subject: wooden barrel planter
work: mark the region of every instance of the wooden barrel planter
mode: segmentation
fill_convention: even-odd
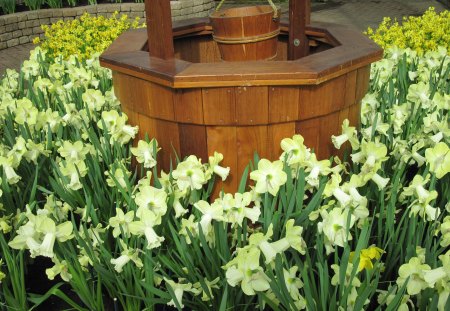
[[[160,168],[167,171],[175,158],[173,149],[182,157],[194,154],[207,161],[207,157],[217,151],[224,154],[224,165],[231,167],[231,175],[224,185],[225,191],[236,191],[241,174],[256,151],[261,156],[275,161],[281,154],[280,141],[297,133],[303,135],[306,145],[315,150],[319,158],[327,158],[336,153],[331,141],[331,135],[340,134],[342,121],[347,117],[354,126],[359,124],[360,102],[368,88],[370,64],[382,58],[382,50],[370,40],[361,34],[334,24],[313,24],[306,27],[306,35],[309,41],[309,56],[294,60],[288,60],[289,22],[282,21],[278,44],[277,58],[272,61],[223,62],[217,45],[212,36],[212,29],[209,19],[195,19],[173,24],[174,58],[166,59],[148,56],[152,47],[147,42],[146,30],[132,30],[121,35],[101,57],[101,65],[113,69],[113,78],[115,91],[130,122],[139,126],[139,138],[144,138],[146,132],[151,137],[155,137],[162,148],[159,155]]]
[[[279,22],[280,20],[280,10],[274,11],[270,5],[256,6],[232,8],[226,10],[214,11],[210,16],[211,23],[213,30],[213,39],[217,44],[221,54],[221,58],[225,61],[271,60],[275,58],[277,54],[277,50],[278,36],[280,32]]]

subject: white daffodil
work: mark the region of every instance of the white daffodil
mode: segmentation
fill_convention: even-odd
[[[80,182],[80,177],[84,177],[87,173],[88,169],[85,164],[84,161],[79,161],[75,163],[70,161],[69,161],[65,163],[61,161],[60,163],[59,161],[60,170],[63,175],[69,178],[70,178],[69,184],[67,184],[67,188],[68,188],[75,191],[81,189],[83,186],[81,180]]]
[[[134,211],[130,211],[125,214],[121,209],[117,208],[116,209],[116,216],[110,218],[109,221],[109,225],[113,228],[113,236],[116,237],[123,233],[125,237],[128,237],[130,233],[129,226],[129,224],[133,221],[134,217]]]
[[[194,204],[195,209],[196,208],[203,214],[200,221],[200,225],[204,235],[206,236],[210,233],[212,220],[221,221],[225,220],[223,208],[219,201],[216,201],[210,205],[210,204],[202,199]]]
[[[89,111],[93,112],[96,111],[101,111],[104,106],[106,102],[105,98],[100,90],[91,89],[87,89],[82,95],[82,99],[84,104],[88,107]]]
[[[85,147],[85,146],[82,141],[77,141],[73,142],[65,140],[64,142],[63,140],[61,147],[57,150],[60,155],[68,161],[73,163],[77,163],[85,160],[86,156],[89,152],[89,149]]]
[[[126,180],[131,176],[131,172],[127,170],[124,166],[120,166],[115,168],[111,168],[112,172],[106,171],[105,170],[105,175],[109,177],[106,180],[107,183],[109,187],[115,187],[118,185],[123,189],[127,190],[127,184]],[[111,177],[114,176],[114,179]]]
[[[344,192],[340,187],[340,183],[342,180],[341,176],[338,174],[333,174],[325,187],[323,194],[325,197],[329,197],[334,196],[339,202],[343,207],[348,206],[351,202],[351,196]]]
[[[228,176],[230,172],[230,167],[223,167],[218,164],[223,160],[223,156],[221,153],[215,152],[214,151],[214,155],[209,157],[209,165],[205,171],[206,175],[206,179],[210,179],[212,175],[212,173],[214,173],[219,176],[222,180],[223,181],[225,181]]]
[[[15,119],[14,119],[17,124],[24,125],[25,123],[31,128],[37,123],[38,111],[38,110],[28,98],[24,97],[24,98],[17,100],[16,99],[16,104],[17,108],[15,112]]]
[[[348,240],[352,240],[352,235],[348,232],[353,226],[355,222],[355,218],[348,210],[341,208],[335,208],[329,213],[322,210],[321,214],[323,221],[318,223],[318,229],[319,233],[323,233],[325,235],[326,239],[327,252],[331,252],[332,250],[331,246],[335,245],[343,247]]]
[[[232,223],[233,225],[237,225],[242,227],[244,219],[245,218],[249,219],[253,224],[258,220],[261,213],[259,206],[249,207],[252,202],[252,195],[249,191],[242,194],[237,192],[232,200],[231,199],[232,205],[228,208],[223,207],[226,214],[227,223],[228,222]]]
[[[184,215],[188,212],[188,209],[184,208],[180,201],[182,199],[186,198],[188,192],[186,188],[184,191],[180,191],[177,189],[176,189],[173,194],[174,194],[173,209],[174,207],[175,214],[175,218],[178,218]]]
[[[295,221],[294,219],[289,219],[286,224],[286,234],[285,238],[284,238],[272,243],[272,246],[279,252],[283,252],[291,247],[296,250],[303,255],[306,253],[306,243],[302,237],[303,227],[294,225]]]
[[[109,261],[115,266],[114,269],[119,273],[123,272],[123,268],[128,262],[133,261],[137,268],[139,268],[143,267],[143,263],[139,257],[139,252],[141,252],[137,249],[129,249],[127,245],[121,240],[120,239],[120,244],[123,250],[122,250],[121,254],[118,258],[112,259]]]
[[[233,287],[240,284],[243,292],[247,295],[256,295],[256,292],[262,292],[267,290],[270,288],[269,279],[259,264],[260,252],[258,248],[253,247],[248,249],[242,250],[238,253],[237,257],[225,266],[226,272],[226,276],[228,284]]]
[[[280,161],[286,161],[286,164],[291,168],[293,177],[296,177],[299,167],[304,165],[304,162],[309,159],[311,153],[309,149],[304,144],[304,139],[301,135],[297,134],[290,138],[286,138],[281,141],[281,147],[283,151],[280,157]]]
[[[139,208],[137,212],[137,217],[141,220],[131,222],[128,226],[131,234],[136,235],[145,235],[147,242],[147,249],[151,249],[159,247],[165,239],[164,237],[158,236],[154,229],[155,226],[161,224],[161,218],[152,211],[146,208]]]
[[[201,292],[202,294],[201,300],[207,302],[207,301],[211,301],[214,297],[212,289],[220,289],[219,285],[216,285],[220,282],[220,277],[218,277],[211,281],[205,278],[203,279],[203,283],[206,285],[208,292],[205,291],[200,282],[195,283],[194,282],[193,287],[199,291],[199,295]]]
[[[156,159],[154,157],[159,150],[157,141],[154,139],[147,143],[146,141],[140,140],[139,141],[137,147],[132,147],[131,150],[132,154],[137,157],[136,158],[137,162],[143,164],[144,168],[153,168],[157,163]]]
[[[345,284],[340,284],[340,266],[336,264],[332,264],[331,267],[334,272],[334,274],[331,280],[331,284],[335,286],[338,285],[343,285],[347,286],[351,285],[353,287],[359,287],[361,286],[361,282],[355,274],[352,279],[353,265],[350,261],[347,265],[345,274],[344,283]]]
[[[443,142],[438,142],[433,148],[429,148],[425,150],[425,154],[426,162],[429,164],[431,172],[435,173],[437,178],[439,179],[446,175],[446,174],[450,172],[450,149],[447,144]]]
[[[430,266],[421,262],[419,258],[414,257],[409,260],[409,262],[402,265],[399,269],[399,276],[396,282],[400,288],[407,280],[409,278],[406,288],[409,295],[417,295],[423,290],[429,287],[428,283],[424,280],[424,272],[431,270]]]
[[[182,303],[183,293],[186,291],[191,293],[193,288],[191,283],[176,283],[173,281],[166,278],[164,278],[165,282],[166,282],[166,286],[170,286],[170,287],[174,293],[176,301],[181,308],[184,308],[184,305]],[[167,303],[168,306],[177,307],[174,298]]]
[[[309,172],[305,179],[306,179],[307,183],[313,187],[318,187],[319,185],[319,180],[320,176],[325,176],[331,173],[332,171],[330,167],[331,166],[331,162],[327,159],[319,161],[317,160],[316,156],[313,152],[308,159],[304,162],[306,167],[305,172]]]
[[[148,185],[145,185],[140,187],[138,192],[135,197],[135,201],[139,208],[147,209],[153,211],[156,215],[161,216],[165,215],[167,211],[167,195],[165,191]]]
[[[286,183],[287,177],[286,173],[283,170],[283,162],[279,160],[272,162],[266,159],[261,159],[258,163],[258,170],[252,171],[250,174],[250,179],[256,181],[255,190],[258,193],[264,193],[268,192],[275,197],[278,192],[280,187]]]
[[[4,167],[3,168],[5,174],[6,180],[10,185],[15,184],[20,181],[21,177],[17,174],[15,170],[18,166],[20,163],[17,162],[13,156],[6,157],[0,156],[0,167]]]
[[[295,304],[297,308],[297,310],[301,310],[306,308],[306,302],[305,298],[301,295],[299,289],[303,288],[303,283],[299,277],[297,277],[298,270],[298,266],[294,266],[287,270],[283,268],[283,273],[286,287],[288,290],[291,297],[295,302]]]
[[[52,259],[52,261],[54,264],[54,266],[45,270],[47,276],[49,280],[54,280],[54,278],[58,275],[60,275],[62,279],[63,280],[67,282],[71,280],[72,276],[68,271],[68,265],[66,261],[64,260],[60,261],[55,255]]]
[[[342,134],[338,136],[333,135],[331,136],[332,142],[336,149],[340,149],[343,144],[348,141],[349,141],[351,145],[353,150],[355,150],[359,149],[359,141],[357,137],[357,132],[355,127],[353,127],[349,126],[350,123],[348,119],[343,120],[342,129]]]
[[[441,240],[440,244],[442,247],[446,247],[450,245],[450,216],[446,216],[443,220],[440,226],[440,232],[442,236],[442,240]]]
[[[179,232],[179,234],[185,237],[187,245],[192,243],[190,237],[191,234],[195,238],[198,234],[198,223],[195,222],[195,217],[194,215],[190,215],[188,219],[182,218],[181,221],[181,228]]]
[[[196,156],[192,155],[182,162],[178,164],[177,168],[172,172],[172,176],[174,179],[179,189],[182,191],[186,189],[195,190],[195,189],[200,190],[207,181],[201,162]]]

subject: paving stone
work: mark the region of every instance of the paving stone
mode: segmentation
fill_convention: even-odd
[[[31,42],[29,41],[29,37],[27,36],[23,36],[19,38],[19,43],[20,45]]]
[[[27,12],[27,19],[30,20],[34,20],[38,18],[38,13],[35,11],[31,11],[33,12]]]
[[[12,38],[18,38],[22,36],[22,30],[17,30],[13,32],[12,33]]]
[[[19,39],[11,39],[7,41],[7,44],[8,48],[13,47],[19,45]]]
[[[53,11],[55,10],[49,9],[47,10],[39,10],[38,13],[39,18],[49,18],[53,16]]]

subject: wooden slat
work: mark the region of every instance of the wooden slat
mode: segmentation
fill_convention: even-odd
[[[275,123],[292,121],[297,119],[298,115],[298,109],[299,91],[298,87],[269,87],[269,123]]]
[[[224,157],[221,166],[231,168],[230,174],[225,182],[222,182],[218,177],[214,193],[217,195],[222,188],[227,192],[231,192],[234,193],[237,189],[239,178],[237,153],[233,151],[236,146],[236,127],[215,127],[211,126],[206,128],[207,134],[207,145],[208,155],[213,155],[215,151],[222,153]]]
[[[203,160],[201,161],[205,163],[208,161],[207,139],[206,132],[206,127],[201,125],[181,124],[179,125],[180,135],[180,153],[182,158],[191,155],[195,155]]]
[[[344,107],[345,95],[345,89],[346,77],[345,75],[315,86],[305,86],[300,88],[299,111],[298,120],[304,120],[323,115],[325,115],[338,110]]]
[[[313,150],[317,153],[319,150],[320,134],[319,136],[320,122],[320,118],[311,119],[297,122],[296,123],[296,133],[302,135],[304,139],[304,144]]]
[[[218,125],[225,125],[236,124],[236,116],[235,97],[235,93],[234,88],[209,88],[202,90],[203,103],[204,119],[205,124]]]
[[[307,37],[305,33],[307,20],[309,5],[308,6],[309,0],[289,0],[289,17],[290,21],[289,28],[289,34],[288,57],[289,60],[295,60],[308,55],[309,46]],[[297,39],[299,43],[295,45]]]
[[[203,116],[202,93],[201,89],[179,89],[174,96],[175,120],[182,123],[200,124],[204,124]]]
[[[260,158],[268,158],[268,131],[267,126],[240,126],[236,128],[237,138],[237,144],[236,148],[238,165],[238,172],[243,172],[245,168],[253,158],[255,152],[257,152]],[[238,176],[239,179],[242,176]]]
[[[174,50],[172,29],[171,12],[170,1],[166,0],[146,0],[145,5],[147,28],[149,47],[149,53],[151,57],[155,57],[163,59],[170,59],[174,58]]]
[[[268,127],[268,138],[269,136],[268,145],[268,154],[270,159],[274,160],[279,158],[282,152],[280,144],[282,139],[292,137],[295,133],[295,122],[289,122],[287,123],[282,123],[270,125]]]
[[[320,123],[319,144],[320,148],[317,155],[319,159],[324,159],[337,152],[331,140],[331,136],[340,134],[341,130],[341,125],[339,122],[339,111],[333,113],[326,116],[320,117]]]
[[[367,65],[367,66],[360,68],[357,72],[356,93],[356,101],[359,103],[362,98],[364,97],[368,90],[369,86],[370,69],[370,65]]]
[[[238,87],[235,89],[236,97],[236,117],[238,125],[245,125],[268,124],[268,109],[269,111],[268,102],[268,87]]]
[[[355,70],[350,72],[346,74],[345,94],[345,102],[344,107],[348,107],[354,104],[355,104],[356,98],[356,90],[357,74],[357,70]]]
[[[151,82],[145,82],[148,84],[144,87],[148,94],[149,116],[156,118],[167,120],[175,120],[174,105],[173,92],[177,91]]]

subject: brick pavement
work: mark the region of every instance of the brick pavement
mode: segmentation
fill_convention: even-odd
[[[408,0],[332,0],[325,4],[313,3],[312,21],[316,21],[338,23],[360,31],[366,30],[369,26],[373,28],[377,26],[382,20],[384,16],[400,19],[404,16],[415,15],[421,15],[429,6],[435,6],[437,13],[446,9],[442,4],[435,0],[416,0],[412,1]],[[3,74],[6,68],[13,68],[18,70],[23,60],[27,59],[29,55],[29,51],[33,48],[33,44],[27,44],[18,46],[0,51],[0,75]],[[283,11],[287,11],[287,3],[283,3]]]

